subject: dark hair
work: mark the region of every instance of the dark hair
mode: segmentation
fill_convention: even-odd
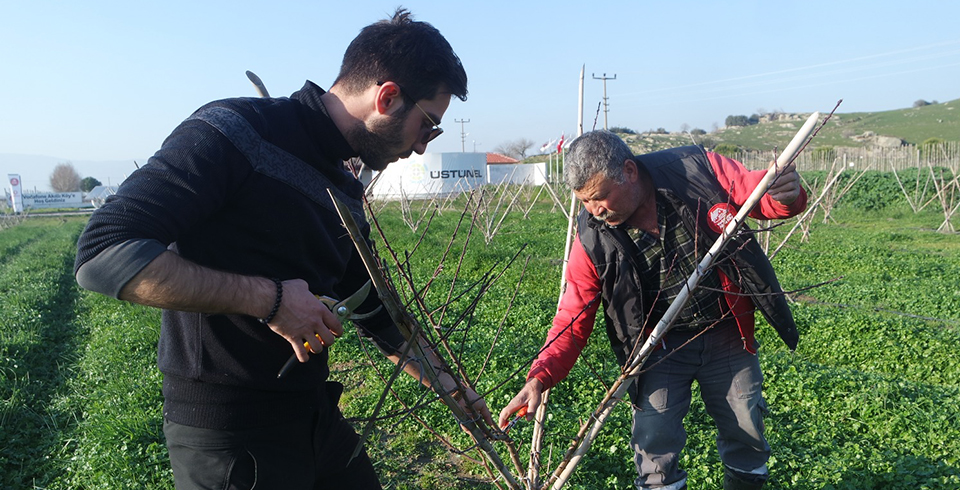
[[[387,81],[393,81],[409,92],[402,95],[413,101],[434,98],[442,88],[463,101],[467,99],[467,77],[460,60],[444,37],[429,23],[414,21],[411,13],[402,7],[397,9],[392,18],[379,21],[364,28],[346,49],[340,71],[334,85],[340,85],[348,92],[355,93],[366,89],[370,84]]]

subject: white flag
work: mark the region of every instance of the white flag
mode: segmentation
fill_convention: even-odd
[[[555,145],[557,140],[553,139],[545,143],[540,149],[540,153],[543,154],[551,151],[551,148]]]

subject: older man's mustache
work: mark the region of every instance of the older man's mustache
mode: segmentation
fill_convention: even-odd
[[[610,218],[611,214],[609,211],[603,213],[599,215],[593,215],[592,218],[598,221],[602,222],[606,222],[608,218]]]

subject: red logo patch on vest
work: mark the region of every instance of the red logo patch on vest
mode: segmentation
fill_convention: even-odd
[[[736,215],[737,211],[735,207],[728,203],[718,203],[711,207],[708,213],[708,223],[710,227],[714,232],[721,233],[725,228],[729,222],[733,220]]]

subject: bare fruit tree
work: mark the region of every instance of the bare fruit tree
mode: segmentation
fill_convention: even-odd
[[[526,157],[526,152],[535,144],[533,141],[526,138],[519,138],[515,140],[503,143],[494,148],[494,152],[522,160]]]
[[[56,164],[50,176],[50,185],[53,191],[58,192],[76,192],[80,190],[81,178],[77,171],[70,162],[65,162]]]

